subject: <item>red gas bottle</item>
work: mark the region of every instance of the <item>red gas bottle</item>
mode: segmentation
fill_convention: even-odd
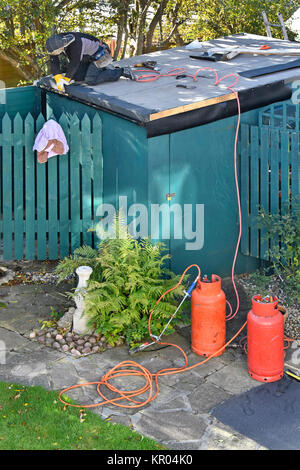
[[[278,301],[276,297],[273,298],[268,296],[263,299],[259,294],[252,298],[252,310],[248,313],[247,320],[247,339],[248,361],[248,371],[250,376],[254,379],[261,382],[273,382],[283,378],[284,358],[284,317],[278,309]]]
[[[224,346],[226,337],[226,298],[224,293],[221,288],[221,278],[213,274],[210,281],[206,278],[203,280],[198,280],[197,286],[193,291],[191,297],[191,344],[193,352],[199,355],[208,356],[212,355]],[[215,354],[215,356],[221,355],[224,351],[224,349]]]

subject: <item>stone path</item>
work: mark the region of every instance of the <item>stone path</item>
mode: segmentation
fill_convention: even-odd
[[[129,410],[112,406],[103,406],[91,409],[103,418],[111,418],[111,422],[116,422],[132,426],[136,431],[161,443],[170,449],[186,450],[223,449],[229,450],[264,449],[260,445],[221,423],[212,416],[211,409],[231,397],[261,384],[251,379],[248,374],[246,356],[240,349],[228,349],[222,356],[213,359],[189,372],[159,378],[160,391],[157,398],[144,408]],[[170,347],[153,351],[146,350],[132,357],[128,353],[128,348],[123,346],[107,350],[103,353],[83,357],[78,359],[54,350],[28,339],[27,335],[38,320],[48,317],[50,305],[54,308],[67,308],[68,302],[65,297],[57,295],[57,286],[37,285],[23,285],[11,287],[0,286],[0,300],[8,303],[9,309],[0,309],[0,380],[28,385],[40,385],[47,389],[58,390],[79,383],[98,380],[115,365],[124,360],[135,360],[152,372],[156,372],[162,368],[183,366],[183,359],[178,351]],[[179,345],[187,352],[190,365],[200,361],[200,357],[191,352],[190,343],[189,328],[185,328],[167,338]],[[94,386],[81,389],[76,389],[68,394],[81,404],[100,402]],[[144,385],[143,379],[122,377],[115,384],[125,390],[136,386],[140,387]],[[230,322],[228,336],[237,331],[244,320],[246,313],[246,308],[239,318]],[[67,287],[61,286],[61,292]]]

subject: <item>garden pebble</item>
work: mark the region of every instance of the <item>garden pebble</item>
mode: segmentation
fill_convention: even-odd
[[[81,355],[81,353],[76,349],[72,349],[71,352],[74,356],[80,357]]]
[[[61,328],[59,330],[53,326],[44,328],[38,331],[34,330],[29,334],[29,338],[33,340],[37,339],[40,343],[57,350],[59,350],[67,354],[71,354],[76,357],[78,357],[89,354],[94,354],[106,349],[110,349],[113,347],[106,343],[104,335],[94,333],[82,336],[73,333],[71,329]],[[121,340],[118,344],[123,344]]]
[[[87,354],[91,353],[91,348],[89,347],[84,347],[86,348],[82,349],[82,354]]]

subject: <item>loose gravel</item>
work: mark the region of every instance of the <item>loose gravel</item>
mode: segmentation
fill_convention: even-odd
[[[291,300],[286,291],[284,287],[283,281],[278,277],[274,276],[270,276],[270,281],[265,287],[265,292],[261,292],[260,287],[256,284],[251,275],[244,275],[239,277],[239,281],[242,285],[247,293],[251,297],[256,294],[261,294],[265,295],[267,293],[272,295],[276,295],[279,300],[279,304],[283,306],[287,309],[288,314],[285,323],[285,335],[290,338],[300,340],[300,306],[295,300]]]

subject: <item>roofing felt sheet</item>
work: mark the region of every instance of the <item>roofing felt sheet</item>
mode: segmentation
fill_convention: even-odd
[[[276,382],[264,384],[226,401],[212,410],[212,414],[220,421],[253,440],[271,450],[299,450],[300,446],[300,436],[299,423],[300,419],[299,382],[284,376],[282,379]]]
[[[215,74],[207,69],[199,71],[198,78],[195,83],[191,77],[178,80],[175,76],[163,76],[154,81],[146,82],[136,82],[122,77],[116,82],[109,82],[93,87],[82,84],[75,84],[68,87],[68,93],[70,98],[78,99],[88,104],[113,112],[142,124],[206,107],[234,100],[234,95],[227,87],[236,80],[230,76],[215,87]],[[137,63],[149,60],[155,60],[162,75],[166,75],[170,70],[178,68],[182,69],[182,74],[193,75],[203,67],[210,67],[216,70],[219,78],[229,74],[237,74],[239,78],[234,88],[238,92],[249,92],[249,96],[255,91],[279,82],[289,82],[300,77],[300,67],[253,78],[249,78],[238,75],[239,72],[295,61],[296,57],[288,54],[289,50],[298,48],[300,53],[300,43],[280,40],[242,33],[241,35],[232,36],[201,43],[205,46],[219,47],[224,50],[230,47],[249,47],[258,49],[263,45],[268,45],[273,49],[285,51],[286,55],[255,56],[251,54],[242,54],[229,61],[222,61],[214,62],[193,59],[189,56],[201,54],[200,50],[190,50],[184,47],[155,52],[114,62],[115,66],[132,66]],[[179,83],[196,87],[191,89],[180,88],[176,87]]]

